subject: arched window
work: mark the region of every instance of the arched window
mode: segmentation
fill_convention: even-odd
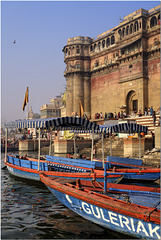
[[[139,29],[138,22],[136,21],[134,25],[134,32],[138,31]]]
[[[155,16],[151,18],[150,23],[150,28],[151,28],[157,25],[157,20]]]
[[[103,40],[102,43],[102,48],[106,47],[105,46],[105,40]]]
[[[133,32],[133,24],[131,24],[130,27],[130,34],[134,33]]]
[[[122,31],[122,37],[126,36],[125,35],[125,28],[123,28]]]
[[[94,44],[94,51],[96,51],[96,44]]]
[[[120,41],[121,39],[122,33],[120,28],[118,31],[118,33],[120,36]]]
[[[158,25],[160,25],[160,13],[158,16]]]
[[[93,46],[91,44],[90,49],[91,53],[93,50]]]
[[[106,47],[109,47],[110,45],[110,38],[107,38],[106,43]]]
[[[74,65],[76,65],[76,69],[80,69],[80,65],[79,62],[75,62],[77,63]]]
[[[79,46],[76,46],[76,54],[79,54],[80,52]]]
[[[126,35],[129,35],[129,26],[127,26],[126,29]]]
[[[115,42],[115,38],[114,34],[111,38],[111,44],[112,46]]]
[[[74,53],[74,47],[73,45],[71,52],[72,56]]]

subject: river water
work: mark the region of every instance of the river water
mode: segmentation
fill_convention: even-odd
[[[1,157],[1,226],[1,239],[131,239],[131,237],[125,236],[121,234],[105,229],[99,226],[84,219],[67,208],[58,201],[49,191],[42,183],[36,183],[28,180],[24,180],[20,178],[13,177],[4,166],[4,155],[2,152]],[[32,153],[32,157],[37,157],[37,153]]]

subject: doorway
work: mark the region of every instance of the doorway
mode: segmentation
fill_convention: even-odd
[[[138,101],[137,96],[135,91],[130,91],[127,95],[126,106],[127,104],[127,114],[130,114],[130,116],[132,112],[137,113],[138,111]]]

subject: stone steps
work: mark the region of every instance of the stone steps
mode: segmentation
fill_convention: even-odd
[[[153,117],[151,116],[146,116],[138,117],[135,119],[137,124],[143,125],[148,127],[148,131],[151,132],[151,131],[154,132],[154,129],[156,125],[157,127],[159,123],[159,121],[160,115],[158,114],[156,114],[156,119],[155,126],[153,125]]]
[[[114,140],[112,137],[112,155],[114,156],[118,156],[123,157],[124,153],[124,149],[123,140],[121,139],[115,138]],[[110,155],[110,139],[104,139],[104,151],[105,157],[108,155]],[[102,154],[102,141],[101,139],[95,144],[96,150],[96,157],[100,156],[101,158]],[[89,157],[91,157],[91,148],[86,148],[82,149],[80,153],[83,155],[85,155]]]

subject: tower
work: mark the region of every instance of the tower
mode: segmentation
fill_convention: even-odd
[[[64,75],[66,79],[66,103],[67,101],[66,108],[67,116],[71,116],[77,113],[79,114],[80,110],[80,101],[83,107],[84,111],[84,112],[88,117],[90,116],[91,104],[91,95],[90,68],[90,57],[89,50],[92,39],[88,37],[84,37],[78,36],[80,37],[69,38],[67,42],[67,45],[63,48],[64,56],[64,61],[66,65],[66,69]]]

